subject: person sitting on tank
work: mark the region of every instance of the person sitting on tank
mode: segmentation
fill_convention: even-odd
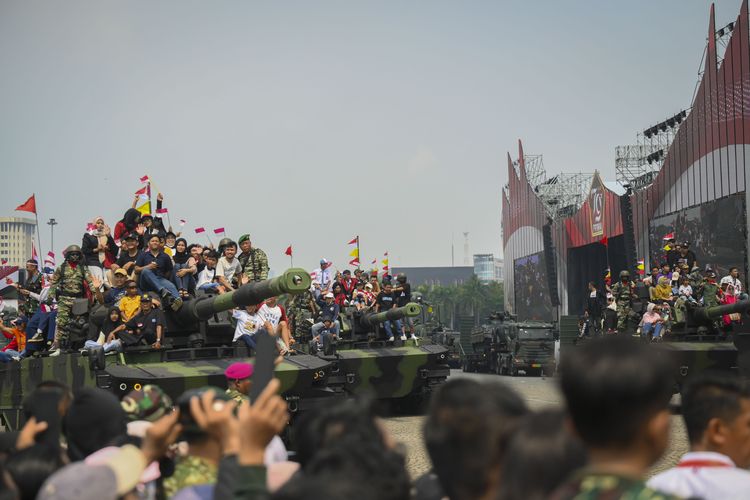
[[[393,293],[391,284],[389,281],[384,283],[383,290],[377,297],[375,307],[376,313],[384,312],[397,307],[395,294]],[[394,331],[399,333],[402,329],[401,321],[397,319],[392,321],[384,321],[382,324],[386,332],[389,342],[394,342]],[[406,336],[402,333],[401,340],[406,340]]]
[[[323,350],[327,337],[333,340],[337,339],[337,332],[334,327],[334,323],[331,317],[325,314],[321,319],[322,324],[324,325],[322,329],[319,329],[317,335],[314,336],[312,341],[315,345],[317,351]]]
[[[233,342],[242,342],[249,348],[254,350],[256,347],[256,335],[265,324],[266,330],[271,331],[274,327],[267,322],[258,314],[259,304],[249,304],[243,308],[234,309],[232,313],[232,317],[236,322]]]
[[[7,345],[0,350],[0,362],[5,363],[12,361],[19,361],[21,358],[21,353],[25,350],[26,342],[26,335],[25,330],[27,323],[27,318],[24,316],[18,316],[12,323],[12,328],[7,327],[0,322],[0,333],[10,341]]]
[[[120,299],[118,308],[120,308],[122,320],[126,322],[128,321],[140,312],[141,298],[142,292],[139,290],[135,281],[130,280],[126,282],[125,286],[126,294]]]
[[[723,290],[724,292],[720,301],[722,305],[727,305],[736,303],[738,299],[734,292],[733,285],[729,284],[725,284]],[[731,326],[733,322],[739,322],[741,319],[741,315],[738,313],[734,313],[730,314],[726,314],[722,316],[722,322],[723,326],[727,327]]]
[[[355,287],[355,289],[352,296],[352,300],[351,304],[355,307],[358,312],[369,307],[365,296],[364,285],[362,282],[358,282]]]
[[[644,314],[639,324],[642,337],[645,337],[652,341],[660,339],[664,321],[661,314],[661,307],[653,303],[649,303],[647,306],[647,310]]]
[[[652,300],[656,302],[673,302],[674,298],[672,292],[671,277],[660,276],[658,282],[652,294]]]
[[[173,255],[174,269],[173,281],[177,287],[180,295],[183,299],[188,299],[195,289],[195,276],[197,272],[197,264],[194,258],[188,250],[187,241],[183,238],[177,238]]]
[[[207,249],[203,252],[205,253],[204,258],[205,267],[198,275],[196,287],[196,290],[205,293],[223,294],[227,292],[227,290],[219,281],[216,271],[216,267],[219,256],[215,250]]]
[[[235,289],[238,280],[241,275],[241,266],[240,261],[236,258],[237,244],[228,238],[224,238],[220,243],[220,253],[224,254],[219,258],[216,267],[216,272],[215,276],[218,281],[227,291],[231,291]]]
[[[278,297],[274,296],[266,299],[259,308],[258,313],[264,322],[268,322],[271,327],[268,331],[272,336],[276,338],[277,346],[281,354],[287,354],[288,348],[296,342],[292,337],[289,327],[289,322],[284,307],[278,304]]]
[[[335,302],[335,298],[332,292],[325,293],[324,299],[317,302],[320,309],[321,318],[326,316],[331,319],[333,326],[334,332],[337,336],[340,332],[340,326],[338,320],[340,309],[339,305]],[[319,336],[320,331],[325,328],[325,324],[321,319],[312,326],[311,332],[313,337]]]
[[[750,489],[750,452],[750,434],[747,430],[750,426],[750,390],[746,382],[734,375],[713,373],[705,373],[692,379],[682,391],[681,406],[690,446],[689,452],[682,456],[676,466],[652,477],[646,484],[651,488],[685,498],[721,499],[745,497]]]
[[[92,351],[96,349],[103,349],[105,354],[112,352],[120,352],[123,348],[123,342],[117,337],[117,333],[125,331],[126,326],[122,319],[120,310],[116,307],[111,307],[108,312],[107,316],[103,323],[98,336],[97,340],[87,340],[84,344],[84,350]]]
[[[125,323],[127,333],[133,336],[138,343],[145,343],[155,349],[161,349],[165,326],[165,319],[161,310],[153,304],[151,296],[147,294],[142,294],[141,299],[140,312],[131,319]],[[123,343],[128,344],[128,342]]]
[[[153,291],[160,295],[175,312],[182,306],[182,300],[176,287],[170,280],[173,268],[173,263],[170,257],[161,249],[162,243],[158,234],[152,234],[148,240],[148,250],[139,254],[136,263],[136,272],[140,273],[140,288],[144,291]]]
[[[336,282],[333,287],[334,302],[339,305],[340,310],[349,305],[349,301],[347,296],[341,284]]]
[[[749,296],[745,293],[743,293],[742,283],[739,278],[739,269],[736,267],[730,267],[728,275],[721,278],[720,285],[730,284],[733,286],[734,294],[738,300],[747,300]]]
[[[109,306],[119,306],[120,299],[126,295],[126,283],[128,279],[128,274],[124,269],[119,268],[113,272],[111,277],[112,285],[108,291],[104,293],[104,305]]]
[[[397,307],[402,307],[410,303],[412,298],[411,293],[411,285],[407,281],[407,276],[403,273],[399,273],[396,278],[397,283],[393,288],[393,292],[396,298],[396,303]],[[413,319],[410,317],[405,317],[402,323],[402,330],[401,328],[402,337],[404,337],[406,333],[406,328],[408,325],[411,340],[416,340],[415,329]]]
[[[344,293],[346,294],[347,300],[351,300],[357,284],[359,279],[351,277],[351,271],[347,269],[343,271],[341,279],[339,282],[342,288]]]

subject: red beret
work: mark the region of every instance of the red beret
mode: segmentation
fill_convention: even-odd
[[[253,372],[253,365],[249,363],[239,362],[235,362],[228,367],[225,371],[225,375],[227,379],[234,380],[239,380],[248,378],[252,376]]]

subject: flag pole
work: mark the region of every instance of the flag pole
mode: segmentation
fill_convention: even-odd
[[[39,255],[43,254],[42,253],[42,252],[39,227],[38,214],[38,209],[36,205],[35,194],[34,192],[33,197],[34,195],[35,205],[35,212],[34,210],[35,218],[37,238],[37,241],[39,249],[38,250]],[[38,270],[42,268],[41,262],[37,262],[38,266]],[[32,259],[33,257],[33,249],[32,251]]]
[[[357,260],[358,264],[357,265],[357,269],[360,269],[361,261],[360,242],[360,241],[358,234],[356,239],[357,249]]]

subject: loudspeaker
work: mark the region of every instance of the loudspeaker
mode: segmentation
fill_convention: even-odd
[[[623,236],[625,255],[625,269],[629,270],[634,276],[638,276],[636,247],[635,246],[635,232],[633,220],[633,214],[631,200],[631,193],[629,189],[627,193],[619,197],[620,203],[620,208],[623,230]]]
[[[558,307],[560,304],[559,294],[558,293],[555,249],[553,244],[551,223],[548,223],[543,226],[543,236],[544,252],[549,293],[551,301],[552,307]]]

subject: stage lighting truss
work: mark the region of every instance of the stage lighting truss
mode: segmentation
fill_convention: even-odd
[[[542,203],[549,218],[553,220],[574,215],[581,207],[589,193],[593,174],[589,173],[561,173],[548,178],[544,167],[542,155],[524,155],[525,168],[528,182]],[[513,164],[517,166],[517,162]]]

